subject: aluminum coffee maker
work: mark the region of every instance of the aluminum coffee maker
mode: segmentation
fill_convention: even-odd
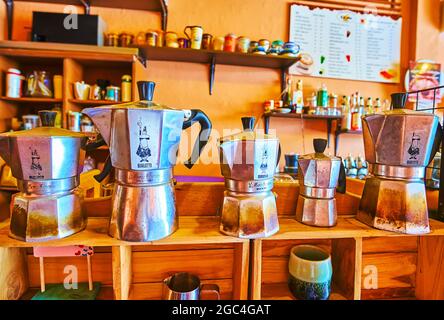
[[[270,236],[277,232],[279,228],[275,196],[272,191],[274,174],[279,158],[279,140],[273,136],[253,131],[255,117],[242,117],[243,129],[240,133],[221,138],[219,144],[221,172],[225,179],[225,191],[221,214],[220,231],[225,234],[237,237],[250,239]]]
[[[425,112],[419,112],[404,108],[408,97],[407,93],[394,93],[392,97],[392,110],[365,116],[363,118],[363,134],[366,160],[368,161],[370,176],[366,180],[357,216],[359,220],[375,228],[409,234],[423,234],[430,232],[424,179],[425,175],[425,169],[431,161],[439,148],[442,135],[442,128],[436,115]]]
[[[58,239],[66,237],[82,230],[86,227],[87,219],[86,215],[82,210],[83,195],[79,189],[79,165],[80,149],[87,140],[85,135],[67,130],[54,127],[56,111],[39,111],[42,126],[29,130],[0,134],[0,155],[11,168],[13,176],[17,179],[17,184],[20,192],[12,196],[11,203],[10,237],[24,241],[34,242]]]
[[[200,131],[191,157],[185,164],[189,169],[193,166],[207,142],[211,129],[211,123],[207,116],[200,110],[176,110],[152,101],[156,83],[148,81],[138,81],[138,85],[140,101],[108,106],[84,109],[82,112],[88,115],[92,120],[109,147],[111,163],[115,170],[115,186],[112,198],[112,214],[110,223],[109,234],[115,238],[127,241],[142,242],[157,240],[171,235],[178,227],[173,179],[173,168],[175,164],[182,130],[191,126],[195,121],[200,123]]]
[[[296,220],[306,225],[321,227],[331,227],[336,225],[337,221],[337,212],[335,195],[336,191],[341,193],[345,193],[346,185],[346,178],[344,166],[341,158],[330,156],[324,154],[327,144],[327,140],[323,139],[314,139],[313,142],[315,153],[305,155],[298,158],[298,175],[300,188],[296,212]]]

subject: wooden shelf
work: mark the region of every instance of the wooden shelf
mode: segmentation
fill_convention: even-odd
[[[287,283],[274,283],[270,284],[262,284],[262,295],[261,300],[297,300],[290,291]],[[335,292],[335,289],[333,285],[333,289],[330,295],[329,300],[348,300],[344,296],[339,293]]]
[[[219,217],[179,217],[179,229],[169,237],[159,240],[151,242],[131,242],[121,241],[108,236],[109,218],[89,218],[87,228],[83,231],[63,239],[41,242],[25,242],[13,239],[8,236],[9,230],[8,224],[0,229],[0,247],[24,247],[47,246],[59,246],[76,245],[80,244],[92,246],[129,246],[152,245],[166,245],[189,244],[212,244],[235,243],[241,243],[249,240],[232,237],[224,235],[219,232]]]
[[[161,13],[161,20],[162,30],[166,32],[167,26],[168,11],[167,8],[167,0],[128,0],[124,1],[114,0],[90,0],[88,1],[76,0],[18,0],[23,2],[44,3],[48,3],[70,5],[78,6],[79,5],[83,5],[85,10],[85,14],[90,14],[90,10],[91,6],[100,7],[124,9],[137,10],[152,11]],[[8,40],[12,39],[13,16],[14,0],[8,0],[6,7],[8,26]]]
[[[268,238],[261,239],[264,241],[308,239],[329,239],[378,237],[391,237],[418,236],[416,235],[408,235],[376,229],[368,226],[362,223],[352,216],[338,217],[338,222],[336,226],[331,228],[321,228],[308,226],[298,222],[293,218],[279,218],[280,229],[278,233]],[[423,235],[426,236],[444,235],[444,223],[430,218],[431,233]]]
[[[316,120],[338,120],[342,118],[342,116],[328,115],[313,115],[307,114],[287,113],[272,112],[268,113],[265,113],[264,116],[267,117],[289,118],[301,119]]]
[[[123,102],[117,101],[99,100],[83,100],[73,99],[69,99],[69,102],[83,106],[93,105],[95,106],[106,105],[110,105],[122,103]]]
[[[37,103],[52,104],[63,103],[62,99],[48,98],[28,97],[14,98],[3,96],[0,99],[4,101],[20,103]]]
[[[187,48],[154,47],[145,45],[135,45],[134,47],[139,49],[141,56],[148,61],[152,60],[157,61],[171,61],[210,64],[210,70],[209,77],[210,87],[209,91],[211,96],[213,90],[215,67],[216,64],[253,67],[277,69],[281,71],[281,87],[285,81],[285,74],[289,68],[298,61],[298,58],[294,58],[278,56],[262,55],[234,52],[206,50],[198,50]]]

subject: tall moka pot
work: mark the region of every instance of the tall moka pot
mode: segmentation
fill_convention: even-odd
[[[392,97],[392,110],[369,115],[363,117],[363,134],[366,160],[368,161],[370,176],[366,180],[357,216],[359,220],[371,226],[379,229],[409,234],[424,234],[430,231],[424,179],[425,175],[425,169],[429,164],[438,150],[442,139],[442,129],[438,116],[431,113],[405,109],[408,93],[394,93]]]
[[[178,227],[178,218],[176,210],[175,193],[173,181],[173,169],[176,161],[182,130],[188,128],[195,122],[200,123],[200,131],[190,158],[185,164],[189,169],[193,166],[207,142],[211,131],[211,122],[203,112],[197,109],[189,110],[173,109],[166,106],[152,101],[155,87],[155,83],[150,81],[139,81],[138,85],[140,101],[85,109],[81,111],[90,117],[99,131],[110,150],[110,160],[106,168],[114,167],[116,181],[112,199],[112,212],[109,231],[110,236],[126,241],[141,242],[157,240],[171,235]]]

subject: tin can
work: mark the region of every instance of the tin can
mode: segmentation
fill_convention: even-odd
[[[123,75],[121,79],[122,80],[121,87],[121,101],[123,102],[127,102],[131,101],[131,95],[132,89],[131,91],[132,85],[132,77],[129,75]]]
[[[133,43],[134,37],[132,34],[126,33],[121,33],[119,36],[119,46],[122,47],[128,47]]]
[[[106,93],[105,100],[112,101],[116,101],[116,102],[120,100],[120,88],[116,86],[108,86],[106,89]]]
[[[224,45],[223,50],[229,52],[235,52],[236,46],[237,37],[235,34],[231,33],[229,34],[227,34],[224,39]]]
[[[170,31],[165,33],[165,43],[166,47],[170,47],[177,48],[179,47],[178,41],[178,37],[177,33]]]
[[[105,46],[109,46],[116,47],[119,45],[119,37],[117,33],[112,32],[105,35]]]
[[[157,43],[158,34],[157,33],[153,31],[150,31],[146,33],[146,44],[149,46],[155,47]]]
[[[189,43],[188,39],[184,38],[179,38],[177,41],[180,49],[181,48],[188,48],[188,41]]]
[[[257,48],[259,44],[258,45],[258,41],[250,41],[249,48],[248,52],[251,53],[256,49],[254,48]]]
[[[214,38],[212,45],[213,50],[220,51],[222,51],[224,49],[224,45],[225,39],[224,37],[219,36]]]
[[[208,50],[212,49],[211,48],[211,44],[213,36],[211,34],[205,33],[204,35],[203,33],[202,40],[201,49]]]
[[[24,79],[25,79],[20,70],[13,68],[9,68],[7,72],[6,81],[6,96],[8,97],[17,98],[21,97],[22,93],[22,86]]]
[[[250,44],[250,39],[246,37],[239,37],[237,41],[236,50],[237,52],[248,53],[249,48]]]

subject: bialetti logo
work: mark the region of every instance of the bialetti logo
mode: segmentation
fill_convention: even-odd
[[[268,150],[265,146],[262,152],[262,158],[260,168],[260,173],[258,176],[258,178],[267,178],[268,176],[268,171],[267,173],[268,165]]]
[[[32,149],[30,146],[29,148],[31,152],[31,164],[30,168],[33,172],[33,175],[30,175],[29,178],[32,179],[44,179],[44,177],[42,174],[42,168],[40,162],[40,157],[37,151],[37,149]]]
[[[149,161],[149,157],[151,157],[151,151],[149,147],[149,143],[150,137],[148,133],[147,126],[139,119],[138,123],[137,124],[139,128],[138,135],[139,133],[139,145],[136,154],[141,158],[138,164],[137,163],[138,168],[151,168],[153,164]]]
[[[408,159],[407,164],[418,164],[419,162],[417,157],[419,156],[420,152],[420,140],[421,140],[419,135],[415,134],[415,132],[413,132],[411,141],[410,146],[407,152],[410,156],[409,161]]]

